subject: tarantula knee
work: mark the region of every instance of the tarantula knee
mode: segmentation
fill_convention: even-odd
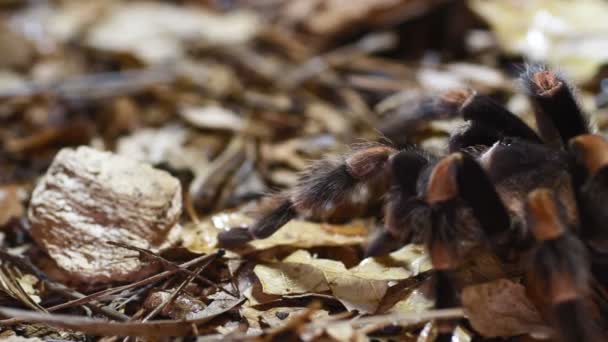
[[[521,77],[523,83],[528,92],[531,101],[535,109],[535,115],[537,126],[544,141],[549,144],[555,146],[566,145],[571,138],[581,134],[585,134],[590,132],[589,123],[585,114],[578,103],[572,89],[562,77],[542,66],[531,66]]]

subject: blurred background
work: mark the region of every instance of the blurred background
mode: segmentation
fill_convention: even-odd
[[[60,147],[86,144],[150,163],[170,171],[183,182],[190,215],[200,215],[237,206],[270,191],[290,186],[311,160],[342,151],[355,142],[382,140],[401,147],[417,143],[435,154],[443,153],[448,133],[463,122],[458,118],[425,113],[425,100],[451,88],[472,87],[497,99],[528,121],[530,109],[525,96],[518,92],[517,76],[529,62],[542,62],[556,68],[580,87],[580,100],[601,131],[607,127],[608,82],[604,65],[608,58],[608,2],[597,0],[555,1],[527,0],[240,0],[156,1],[2,0],[0,4],[0,187],[0,225],[21,214],[33,183],[46,169]]]

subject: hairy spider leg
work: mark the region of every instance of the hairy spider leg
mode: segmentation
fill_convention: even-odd
[[[590,312],[590,304],[587,299],[590,292],[589,287],[591,278],[587,252],[582,242],[570,232],[564,220],[564,214],[552,191],[547,189],[537,189],[529,194],[526,202],[527,222],[537,243],[530,256],[530,268],[529,277],[532,287],[550,309],[550,319],[553,327],[558,333],[558,339],[565,342],[586,341],[601,341],[598,329]]]

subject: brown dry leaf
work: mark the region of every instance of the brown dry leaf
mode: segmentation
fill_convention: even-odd
[[[186,293],[180,293],[176,298],[164,307],[160,314],[167,317],[180,320],[187,320],[195,318],[197,314],[205,308],[205,304],[200,300]],[[170,291],[165,290],[163,291],[157,291],[150,294],[144,303],[143,306],[149,310],[152,310],[166,301],[171,295]]]
[[[210,44],[223,45],[243,44],[254,37],[258,30],[259,20],[255,15],[249,12],[234,12],[224,15],[220,15],[205,11],[199,7],[190,8],[154,2],[137,2],[133,3],[122,3],[108,11],[105,17],[90,30],[86,41],[91,47],[103,50],[117,52],[130,52],[142,60],[151,64],[175,60],[183,57],[186,40],[202,40]]]
[[[263,287],[264,292],[268,294],[281,295],[300,294],[314,292],[318,293],[330,290],[325,277],[323,271],[312,265],[292,262],[294,263],[279,263],[272,265],[257,265],[254,270]]]
[[[199,128],[220,130],[239,131],[245,127],[245,118],[226,108],[218,105],[209,105],[201,107],[185,107],[180,110],[181,117],[187,122]]]
[[[297,220],[292,220],[267,239],[255,240],[249,243],[249,247],[255,250],[263,250],[278,246],[289,246],[297,248],[308,248],[320,246],[334,246],[357,245],[363,243],[367,236],[367,225],[365,220],[356,220],[348,224],[340,225],[334,225]],[[241,213],[233,212],[234,213],[224,212],[210,217],[197,224],[192,223],[185,226],[182,235],[183,246],[195,253],[204,253],[215,250],[217,246],[217,236],[220,231],[238,227],[246,227],[253,223],[253,219]],[[248,249],[244,246],[242,252]],[[334,234],[338,231],[342,234]]]
[[[409,293],[406,298],[403,299],[396,303],[387,313],[400,313],[405,314],[415,312],[423,312],[432,309],[434,305],[434,301],[426,296],[422,290],[415,289]]]
[[[259,265],[253,270],[263,286],[265,294],[272,290],[274,294],[286,295],[293,294],[294,286],[302,290],[307,286],[299,284],[311,284],[324,290],[329,288],[335,297],[341,301],[349,310],[357,310],[368,313],[373,312],[384,295],[388,287],[387,281],[380,280],[366,279],[359,274],[351,274],[341,262],[327,259],[320,259],[314,258],[307,251],[299,250],[290,255],[280,263],[273,265]],[[287,269],[290,273],[286,272],[281,268],[288,264]],[[311,268],[315,270],[315,276],[311,276]],[[273,272],[267,272],[268,268],[274,268]],[[314,281],[309,283],[310,279]]]
[[[438,333],[437,329],[437,325],[434,321],[426,324],[421,332],[418,337],[417,342],[431,342],[435,341]],[[473,337],[472,334],[461,326],[457,326],[454,330],[452,336],[450,340],[452,342],[471,342]]]
[[[542,61],[561,68],[577,82],[585,82],[595,75],[599,67],[608,61],[608,41],[607,37],[608,29],[608,22],[602,19],[604,13],[608,12],[608,4],[601,0],[588,0],[573,2],[565,2],[548,0],[504,1],[470,0],[469,4],[472,9],[488,21],[497,37],[502,48],[511,53],[522,54],[532,61]]]
[[[64,43],[69,41],[81,33],[88,26],[92,24],[113,5],[115,5],[115,0],[100,2],[90,2],[72,1],[66,2],[63,6],[56,10],[51,12],[45,22],[49,37],[58,42],[56,43]]]
[[[20,286],[32,301],[38,304],[41,302],[40,294],[38,290],[34,287],[39,283],[39,279],[33,275],[29,274],[22,274],[17,280]]]
[[[197,253],[208,253],[217,250],[218,241],[216,236],[222,231],[237,227],[246,227],[254,221],[251,218],[239,212],[222,212],[207,218],[198,223],[193,222],[185,225],[183,229],[181,237],[183,246],[192,252]]]
[[[188,131],[184,126],[171,124],[158,128],[148,128],[140,129],[130,135],[120,138],[117,143],[117,153],[124,156],[155,165],[167,162],[171,155],[181,153],[183,153],[182,146],[188,137]]]
[[[385,257],[369,258],[365,259],[358,265],[350,270],[357,272],[357,271],[369,273],[385,274],[387,279],[405,279],[423,272],[429,271],[432,267],[430,260],[423,246],[419,245],[409,244],[391,253]]]
[[[196,176],[204,173],[210,164],[209,155],[222,146],[220,139],[215,139],[212,135],[204,136],[197,134],[192,130],[180,124],[168,124],[159,128],[148,128],[140,129],[130,135],[120,138],[117,143],[117,154],[154,165],[160,165],[165,163],[173,170],[186,171],[190,171]]]
[[[277,307],[266,310],[257,310],[253,308],[244,306],[240,310],[241,315],[246,318],[250,326],[249,332],[251,332],[251,326],[260,329],[260,322],[270,327],[279,327],[282,325],[286,324],[287,320],[291,319],[293,314],[300,314],[308,309],[304,307]],[[323,319],[328,317],[329,313],[324,310],[316,310],[312,317],[315,319]]]
[[[43,312],[46,310],[38,304],[41,302],[40,294],[35,287],[39,280],[39,279],[32,275],[23,273],[17,268],[6,262],[2,262],[0,265],[0,292],[5,294],[20,302],[22,304],[34,310]]]
[[[270,237],[266,239],[252,241],[250,244],[257,250],[268,249],[277,246],[290,246],[298,248],[310,248],[320,246],[336,246],[355,245],[363,243],[367,236],[367,228],[370,224],[364,220],[355,220],[347,224],[341,225],[337,225],[311,222],[299,220],[292,220],[276,232]],[[334,234],[333,231],[340,231],[344,234]]]
[[[520,284],[507,279],[500,279],[495,281],[487,283],[465,287],[462,293],[462,303],[469,320],[476,331],[487,337],[505,337],[526,334],[535,331],[544,324],[538,312],[526,295],[524,286]]]
[[[427,8],[440,1],[383,0],[295,0],[288,1],[283,16],[288,20],[303,24],[307,29],[316,34],[331,34],[351,28],[357,25],[372,24],[382,24],[398,22],[404,18],[422,13]]]
[[[452,89],[471,87],[482,93],[508,89],[512,88],[512,83],[497,69],[486,66],[475,64],[461,62],[448,64],[438,67],[425,67],[418,70],[416,77],[421,86],[430,93],[435,93],[445,91]]]
[[[20,217],[24,213],[24,209],[22,204],[19,198],[18,191],[18,187],[14,186],[5,186],[0,188],[0,227],[4,225],[11,219],[16,217]]]
[[[281,262],[273,264],[256,266],[254,272],[260,281],[265,293],[279,295],[287,295],[296,293],[317,292],[331,290],[332,294],[349,310],[357,310],[364,313],[374,313],[386,292],[389,286],[389,281],[394,280],[407,279],[413,275],[408,270],[398,267],[387,267],[371,259],[365,260],[360,264],[350,269],[346,268],[343,263],[335,260],[314,258],[308,251],[300,250],[293,253]],[[408,246],[395,254],[399,257],[406,255],[411,258],[411,247]],[[419,262],[418,258],[414,258],[414,264]]]

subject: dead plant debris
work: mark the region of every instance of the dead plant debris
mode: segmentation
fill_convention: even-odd
[[[404,149],[416,144],[437,155],[445,153],[449,134],[464,122],[448,110],[437,115],[426,110],[440,92],[468,86],[498,99],[527,122],[531,122],[531,106],[513,91],[518,87],[512,77],[524,58],[560,66],[581,86],[580,101],[603,133],[608,126],[605,110],[605,63],[607,59],[605,4],[598,0],[562,3],[539,1],[362,0],[179,1],[0,1],[0,214],[0,339],[11,341],[133,341],[137,338],[167,341],[196,335],[200,340],[303,341],[435,341],[447,319],[458,322],[450,341],[490,340],[526,341],[549,337],[548,318],[511,267],[483,251],[468,256],[454,281],[468,284],[461,291],[462,308],[434,309],[433,268],[423,247],[411,243],[385,256],[364,258],[363,249],[384,222],[375,209],[356,204],[336,221],[312,220],[305,215],[287,221],[273,236],[232,249],[220,249],[218,235],[236,228],[247,228],[268,205],[261,197],[292,187],[311,161],[344,153],[362,143],[383,142]],[[354,201],[369,197],[373,187],[351,194]]]

